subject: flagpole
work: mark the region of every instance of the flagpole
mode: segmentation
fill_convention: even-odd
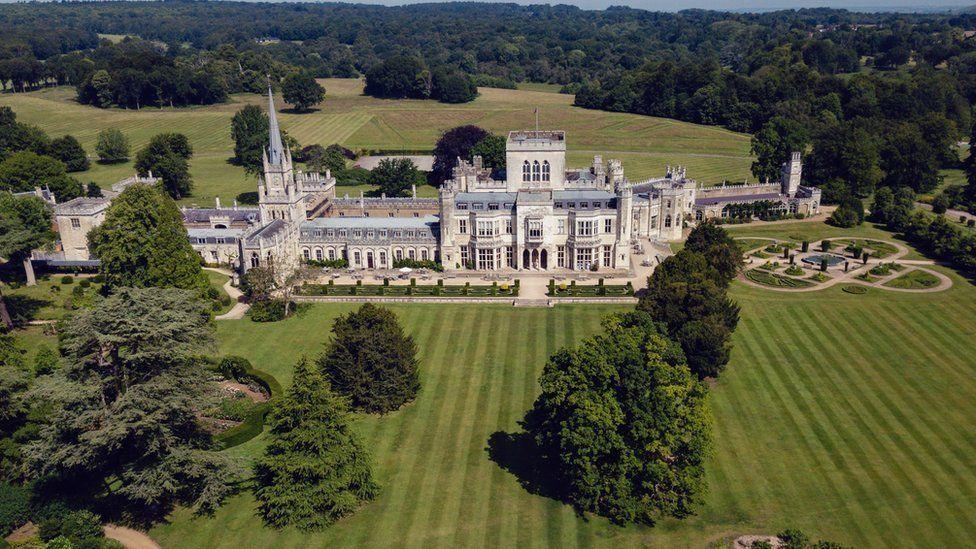
[[[539,130],[539,108],[537,107],[535,108],[536,128],[536,132],[540,131]]]

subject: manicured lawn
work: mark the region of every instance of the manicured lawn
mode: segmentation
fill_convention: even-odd
[[[383,491],[378,499],[324,533],[309,535],[293,530],[275,531],[264,528],[254,514],[254,502],[248,493],[234,498],[212,518],[197,518],[182,510],[150,533],[165,546],[275,547],[338,546],[706,546],[742,533],[774,532],[792,524],[814,535],[862,548],[911,544],[953,548],[969,544],[976,524],[976,430],[971,419],[976,415],[976,339],[976,288],[944,268],[956,283],[949,291],[922,295],[875,291],[853,296],[836,287],[806,294],[786,294],[734,284],[733,294],[743,308],[731,364],[712,390],[716,450],[707,468],[710,490],[698,514],[683,521],[667,520],[654,527],[616,527],[599,518],[581,519],[563,504],[525,492],[514,477],[487,459],[487,438],[497,430],[513,431],[537,392],[537,376],[549,353],[598,329],[599,316],[613,309],[603,306],[559,306],[553,309],[522,309],[491,305],[401,305],[393,307],[421,349],[423,388],[416,402],[391,416],[361,418],[357,424],[373,454]],[[334,317],[353,308],[352,304],[314,305],[303,317],[265,326],[245,320],[217,323],[222,353],[241,353],[288,384],[293,363],[301,354],[318,355]],[[245,458],[262,450],[264,436],[231,451]]]
[[[476,101],[459,106],[419,100],[382,100],[361,95],[362,81],[353,79],[325,79],[326,99],[317,111],[306,114],[278,113],[282,128],[304,145],[340,143],[355,150],[431,150],[442,131],[463,124],[475,124],[499,133],[535,126],[534,108],[539,107],[541,126],[568,131],[569,166],[589,166],[595,154],[620,159],[631,181],[663,175],[666,165],[686,165],[690,176],[706,184],[720,183],[724,179],[739,181],[750,177],[749,137],[719,128],[622,113],[611,113],[572,107],[573,96],[551,92],[553,87],[513,90],[482,88]],[[53,137],[72,133],[93,157],[97,133],[107,127],[117,127],[130,139],[133,155],[156,133],[171,131],[186,133],[196,153],[189,163],[195,187],[192,195],[181,201],[184,205],[212,206],[215,195],[228,205],[238,193],[256,190],[256,179],[245,174],[242,169],[227,162],[234,152],[229,123],[234,113],[247,103],[266,105],[266,98],[252,94],[235,95],[226,104],[178,109],[148,107],[141,110],[98,109],[76,103],[74,88],[61,87],[20,94],[0,94],[0,105],[12,106],[20,121],[38,125]],[[73,174],[82,182],[94,181],[106,187],[134,173],[132,161],[111,166],[95,165],[87,172]],[[433,189],[421,189],[421,195],[437,196]],[[286,107],[278,97],[279,108]]]
[[[907,273],[885,283],[884,285],[889,287],[905,289],[922,289],[937,286],[940,282],[938,278],[931,274],[920,270],[914,270]]]

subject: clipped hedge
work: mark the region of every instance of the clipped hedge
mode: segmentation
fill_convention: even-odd
[[[267,402],[257,403],[242,423],[221,433],[215,437],[218,447],[222,450],[242,444],[258,436],[263,430],[265,417],[271,408],[270,398]],[[267,391],[272,398],[281,395],[283,390],[276,378],[267,372],[250,367],[238,380],[250,379]]]

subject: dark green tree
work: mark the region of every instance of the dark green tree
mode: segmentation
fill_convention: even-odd
[[[380,161],[377,166],[370,171],[368,180],[369,184],[378,186],[376,193],[384,193],[388,196],[408,196],[412,185],[420,186],[426,183],[426,179],[423,173],[419,171],[414,163],[409,158],[388,158]]]
[[[277,528],[295,526],[302,530],[319,530],[354,512],[379,492],[372,475],[370,457],[351,426],[346,400],[333,392],[321,374],[310,368],[304,358],[296,366],[292,384],[284,396],[275,402],[267,420],[270,441],[263,456],[256,460],[254,468],[259,513],[268,525]]]
[[[976,152],[973,151],[976,146],[976,124],[974,124],[970,136],[970,146],[968,155],[964,163],[964,169],[967,179],[967,183],[961,196],[970,209],[976,210]]]
[[[324,99],[326,90],[314,78],[310,73],[304,71],[300,71],[288,75],[284,80],[282,84],[282,91],[284,99],[287,103],[293,104],[296,111],[307,111],[312,107],[321,103]]]
[[[49,155],[64,163],[68,172],[76,172],[88,170],[90,166],[86,153],[78,141],[72,135],[67,135],[60,138],[53,139],[50,144],[48,151]]]
[[[234,150],[235,154],[234,161],[249,173],[258,174],[262,169],[262,153],[268,143],[269,127],[268,115],[259,107],[255,105],[247,105],[234,115],[231,126],[231,136],[235,143]]]
[[[193,156],[193,150],[186,136],[178,133],[162,133],[154,136],[146,146],[137,153],[135,167],[141,176],[145,176],[151,172],[162,180],[163,187],[172,198],[179,199],[189,194],[192,187],[192,181],[189,171],[188,160]]]
[[[66,168],[63,163],[49,156],[36,154],[30,151],[21,151],[11,155],[0,164],[0,191],[21,192],[32,191],[37,187],[50,189],[60,203],[83,195],[83,188],[81,183],[66,174]]]
[[[117,196],[107,210],[105,221],[90,232],[88,238],[91,251],[101,262],[101,271],[107,283],[117,286],[152,287],[169,287],[206,292],[210,285],[201,268],[199,255],[190,246],[180,213],[172,199],[152,187],[144,185],[132,185]]]
[[[402,98],[425,99],[430,97],[432,85],[430,72],[420,59],[408,56],[392,56],[369,69],[366,73],[365,94],[383,98]]]
[[[840,203],[828,219],[829,223],[839,227],[848,228],[860,225],[864,219],[864,208],[861,199],[850,194],[848,194],[841,199]]]
[[[727,286],[738,273],[741,268],[743,260],[741,252],[734,240],[724,229],[713,222],[708,221],[699,224],[690,232],[685,244],[685,249],[702,254],[719,275],[716,280]]]
[[[110,164],[119,163],[128,160],[130,150],[130,146],[128,140],[120,130],[113,128],[108,128],[99,132],[96,147],[96,152],[101,163]]]
[[[434,160],[432,172],[434,182],[438,184],[452,177],[452,173],[458,158],[469,159],[473,148],[483,139],[490,135],[488,131],[473,125],[466,125],[453,128],[445,132],[436,143],[434,150]]]
[[[664,323],[670,336],[683,347],[691,371],[702,378],[718,375],[727,363],[731,345],[731,335],[737,325],[739,317],[739,307],[727,296],[723,278],[703,254],[685,249],[663,261],[654,271],[649,280],[648,290],[639,298],[638,309],[649,312],[655,320]],[[723,337],[705,337],[702,331],[722,324],[727,330],[718,333]],[[702,323],[684,331],[685,326],[697,322]],[[714,347],[707,349],[700,347],[707,344]]]
[[[439,68],[433,71],[431,97],[445,103],[464,103],[472,101],[477,97],[477,88],[470,76],[460,71],[444,68]]]
[[[789,160],[791,153],[796,151],[803,152],[808,144],[809,138],[807,129],[801,124],[793,120],[778,116],[769,120],[757,134],[751,140],[751,153],[758,158],[752,164],[752,174],[761,181],[769,180],[774,181],[780,177],[782,163]]]
[[[885,141],[880,151],[880,165],[885,174],[883,184],[893,188],[908,187],[917,192],[927,192],[935,189],[939,181],[938,171],[940,164],[934,148],[926,141],[917,127],[907,124],[898,124],[888,130]]]
[[[412,337],[405,334],[393,311],[366,303],[358,310],[337,318],[332,328],[333,337],[324,354],[316,361],[335,391],[349,398],[354,408],[369,413],[388,413],[413,400],[420,387],[416,345]]]
[[[197,419],[196,411],[210,400],[209,387],[197,359],[212,343],[212,329],[207,308],[193,293],[174,289],[140,289],[124,288],[90,308],[81,310],[62,327],[63,367],[41,385],[39,394],[53,405],[49,422],[23,451],[32,475],[52,477],[79,494],[115,502],[134,516],[161,518],[176,505],[195,505],[205,511],[215,508],[229,491],[234,474],[225,457],[210,450],[212,439]]]
[[[710,450],[710,425],[706,387],[689,372],[680,348],[666,337],[646,313],[636,312],[608,316],[604,321],[604,331],[571,348],[563,348],[550,358],[539,380],[541,392],[522,424],[540,451],[539,469],[547,472],[563,498],[580,511],[597,513],[619,523],[633,522],[651,524],[662,517],[684,517],[693,513],[705,491],[704,465]]]
[[[9,193],[0,191],[0,256],[11,262],[24,262],[25,272],[28,280],[34,279],[31,264],[27,261],[32,251],[54,241],[54,234],[51,229],[52,223],[50,210],[42,200],[34,196],[16,197]],[[8,311],[1,291],[0,294],[0,327],[7,331],[13,327],[13,321]]]
[[[498,135],[489,134],[477,142],[471,149],[470,153],[472,157],[481,155],[484,166],[493,170],[504,170],[506,167],[506,138]]]

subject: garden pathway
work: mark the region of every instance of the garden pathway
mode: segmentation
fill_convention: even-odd
[[[896,252],[888,257],[877,259],[869,259],[867,263],[859,267],[846,272],[837,269],[827,272],[834,277],[827,281],[806,287],[776,287],[755,282],[747,278],[745,270],[738,275],[737,279],[746,285],[772,291],[789,292],[805,292],[818,291],[839,284],[855,284],[879,288],[885,291],[896,291],[912,293],[926,293],[942,291],[951,287],[952,281],[949,277],[942,273],[921,266],[936,264],[931,260],[900,260],[911,251],[901,243],[878,239],[871,239],[888,244],[896,248]],[[914,270],[920,270],[932,275],[939,279],[939,284],[930,288],[896,288],[882,285],[891,280],[907,274]],[[870,282],[855,277],[869,272],[871,268],[881,264],[895,262],[908,268]],[[820,241],[810,244],[811,253],[820,249]],[[855,237],[833,237],[825,240],[836,241]]]
[[[236,304],[226,313],[215,316],[215,320],[235,320],[243,318],[246,313],[250,308],[249,304],[241,302],[239,298],[243,295],[241,291],[232,285],[233,273],[227,269],[206,267],[203,269],[226,275],[230,278],[223,286],[224,290]]]

